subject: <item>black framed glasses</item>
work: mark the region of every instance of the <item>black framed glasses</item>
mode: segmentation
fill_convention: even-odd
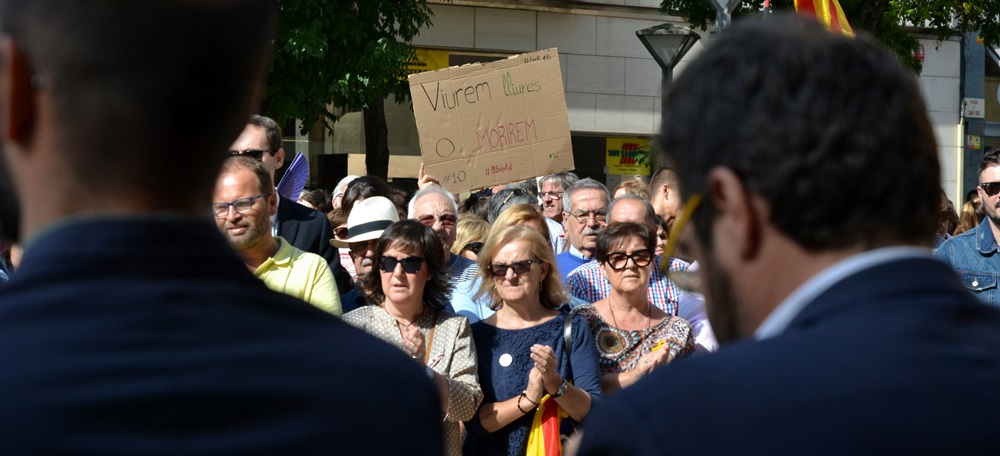
[[[390,256],[382,255],[379,260],[379,267],[384,272],[394,272],[397,264],[401,265],[404,272],[413,274],[418,272],[421,268],[425,258],[412,256],[399,259]]]
[[[347,227],[338,227],[333,230],[334,231],[334,235],[337,239],[344,240],[348,239],[349,237],[349,232]]]
[[[417,220],[422,224],[429,227],[433,227],[436,221],[447,227],[455,226],[457,223],[457,216],[453,214],[443,214],[436,217],[433,215],[428,214],[420,217]]]
[[[261,162],[264,153],[272,154],[277,151],[268,150],[252,149],[241,150],[230,150],[229,152],[231,156],[248,156],[253,158]]]
[[[989,196],[993,196],[1000,192],[1000,182],[987,182],[979,184],[979,187]]]
[[[229,208],[231,207],[239,214],[245,214],[253,209],[254,202],[258,199],[270,196],[272,192],[268,192],[253,196],[234,200],[230,202],[217,202],[212,204],[212,210],[216,217],[221,219],[227,217],[229,213]]]
[[[476,241],[478,242],[473,242],[467,243],[464,247],[463,245],[462,251],[467,249],[471,251],[477,255],[479,255],[485,243]]]
[[[513,270],[515,274],[520,275],[525,274],[529,272],[532,264],[541,264],[541,260],[524,260],[511,263],[511,264],[490,264],[490,270],[494,277],[501,278],[506,276],[508,268],[509,269]]]
[[[629,260],[632,260],[634,265],[641,268],[647,266],[652,262],[653,254],[650,250],[645,249],[635,251],[631,254],[627,254],[623,252],[613,252],[608,255],[606,262],[614,271],[621,271],[626,269]]]
[[[582,212],[572,213],[571,214],[579,223],[583,224],[587,224],[592,216],[595,218],[596,222],[601,223],[607,223],[607,211],[603,209],[602,210],[598,210]]]
[[[700,194],[692,194],[683,205],[669,232],[667,244],[664,251],[660,268],[665,277],[674,282],[677,286],[683,290],[695,293],[702,293],[701,281],[696,271],[670,271],[671,258],[676,250],[680,235],[687,223],[698,208],[702,199]]]

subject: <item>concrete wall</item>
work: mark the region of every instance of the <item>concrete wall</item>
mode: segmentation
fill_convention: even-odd
[[[960,114],[961,44],[957,39],[940,43],[933,39],[921,39],[925,52],[923,69],[918,81],[927,106],[928,115],[934,129],[942,170],[942,185],[951,200],[959,205],[965,200],[962,179],[964,173],[962,164],[964,140],[962,136]]]

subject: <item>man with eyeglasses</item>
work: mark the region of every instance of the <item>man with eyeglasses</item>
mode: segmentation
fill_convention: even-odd
[[[579,179],[573,172],[563,172],[544,176],[539,182],[539,194],[542,208],[550,234],[550,240],[556,255],[564,252],[566,248],[566,240],[563,224],[565,220],[563,216],[564,207],[563,198],[566,190]]]
[[[352,290],[341,296],[342,309],[345,314],[360,307],[367,305],[366,297],[368,293],[363,287],[364,278],[374,270],[374,256],[375,244],[386,228],[399,220],[398,212],[396,206],[387,198],[379,196],[374,196],[355,203],[347,221],[347,239],[331,239],[331,244],[337,247],[348,249],[356,270],[357,279]]]
[[[338,288],[342,291],[351,290],[352,280],[349,273],[341,266],[338,252],[329,242],[333,237],[332,229],[325,215],[315,210],[296,203],[274,191],[277,196],[277,210],[271,217],[271,233],[276,236],[280,236],[293,246],[301,250],[319,255],[325,259],[334,275]],[[244,155],[259,160],[268,172],[274,183],[276,170],[284,166],[285,152],[282,146],[282,132],[280,126],[272,119],[259,115],[252,115],[239,136],[230,147],[230,155]]]
[[[270,218],[276,210],[275,204],[277,199],[267,171],[262,163],[254,158],[242,156],[231,156],[223,164],[222,171],[217,181],[212,206],[217,226],[244,261],[249,269],[271,289],[303,300],[334,315],[342,315],[340,297],[330,269],[325,260],[317,255],[299,250],[280,237],[276,237],[271,234]]]
[[[593,255],[596,248],[597,236],[607,223],[607,208],[610,202],[610,191],[602,183],[590,178],[586,178],[578,181],[568,187],[563,195],[563,222],[569,247],[566,251],[556,256],[556,262],[562,282],[568,285],[567,277],[576,268],[594,261]]]
[[[1000,306],[1000,250],[998,243],[1000,236],[1000,147],[986,149],[979,166],[979,184],[976,189],[980,197],[986,216],[979,226],[944,241],[936,252],[936,256],[949,264],[955,269],[966,288],[975,294],[982,302],[995,306]]]
[[[442,243],[450,282],[453,286],[449,301],[453,312],[467,317],[471,323],[487,318],[495,312],[489,308],[488,298],[477,301],[472,300],[479,287],[479,281],[475,278],[479,270],[475,261],[451,253],[450,251],[456,239],[456,231],[458,207],[452,194],[437,184],[425,185],[413,195],[408,206],[408,217],[429,227],[437,234]]]
[[[674,222],[666,256],[679,238],[698,261],[709,316],[721,346],[714,354],[692,357],[656,370],[637,384],[595,405],[584,426],[579,455],[744,454],[976,454],[1000,449],[1000,395],[996,394],[1000,369],[1000,309],[983,305],[961,285],[953,271],[930,253],[938,223],[941,177],[938,146],[914,72],[900,64],[897,56],[864,32],[851,37],[829,32],[823,25],[803,17],[774,15],[764,20],[739,20],[712,41],[675,81],[664,109],[661,139],[664,162],[676,169],[684,202]]]

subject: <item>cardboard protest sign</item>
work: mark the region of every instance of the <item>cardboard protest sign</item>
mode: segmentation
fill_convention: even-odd
[[[483,64],[474,64],[409,75],[409,83],[423,160],[426,165],[426,173],[434,176],[450,191],[458,193],[494,185],[574,169],[567,111],[557,49],[546,50],[513,56],[507,59]]]

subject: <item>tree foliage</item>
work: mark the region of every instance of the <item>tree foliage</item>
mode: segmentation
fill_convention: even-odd
[[[406,63],[413,58],[413,50],[408,44],[421,28],[430,24],[431,13],[425,0],[278,0],[279,12],[274,62],[270,72],[264,98],[264,112],[280,121],[292,117],[302,120],[303,133],[320,119],[328,126],[337,116],[326,107],[331,103],[352,110],[365,109],[384,100],[390,93],[395,93],[397,101],[403,101],[409,93],[405,78]]]
[[[840,3],[854,31],[864,30],[870,32],[898,55],[905,64],[919,73],[922,64],[914,55],[918,45],[917,39],[904,28],[905,24],[915,25],[919,29],[927,29],[941,40],[949,38],[957,33],[978,32],[986,44],[996,46],[1000,41],[1000,2],[992,0],[841,0]],[[688,17],[692,26],[705,30],[716,20],[716,13],[709,0],[661,0],[661,11]],[[762,1],[743,1],[733,14],[734,19],[762,14]],[[793,0],[771,0],[773,10],[794,10]]]

